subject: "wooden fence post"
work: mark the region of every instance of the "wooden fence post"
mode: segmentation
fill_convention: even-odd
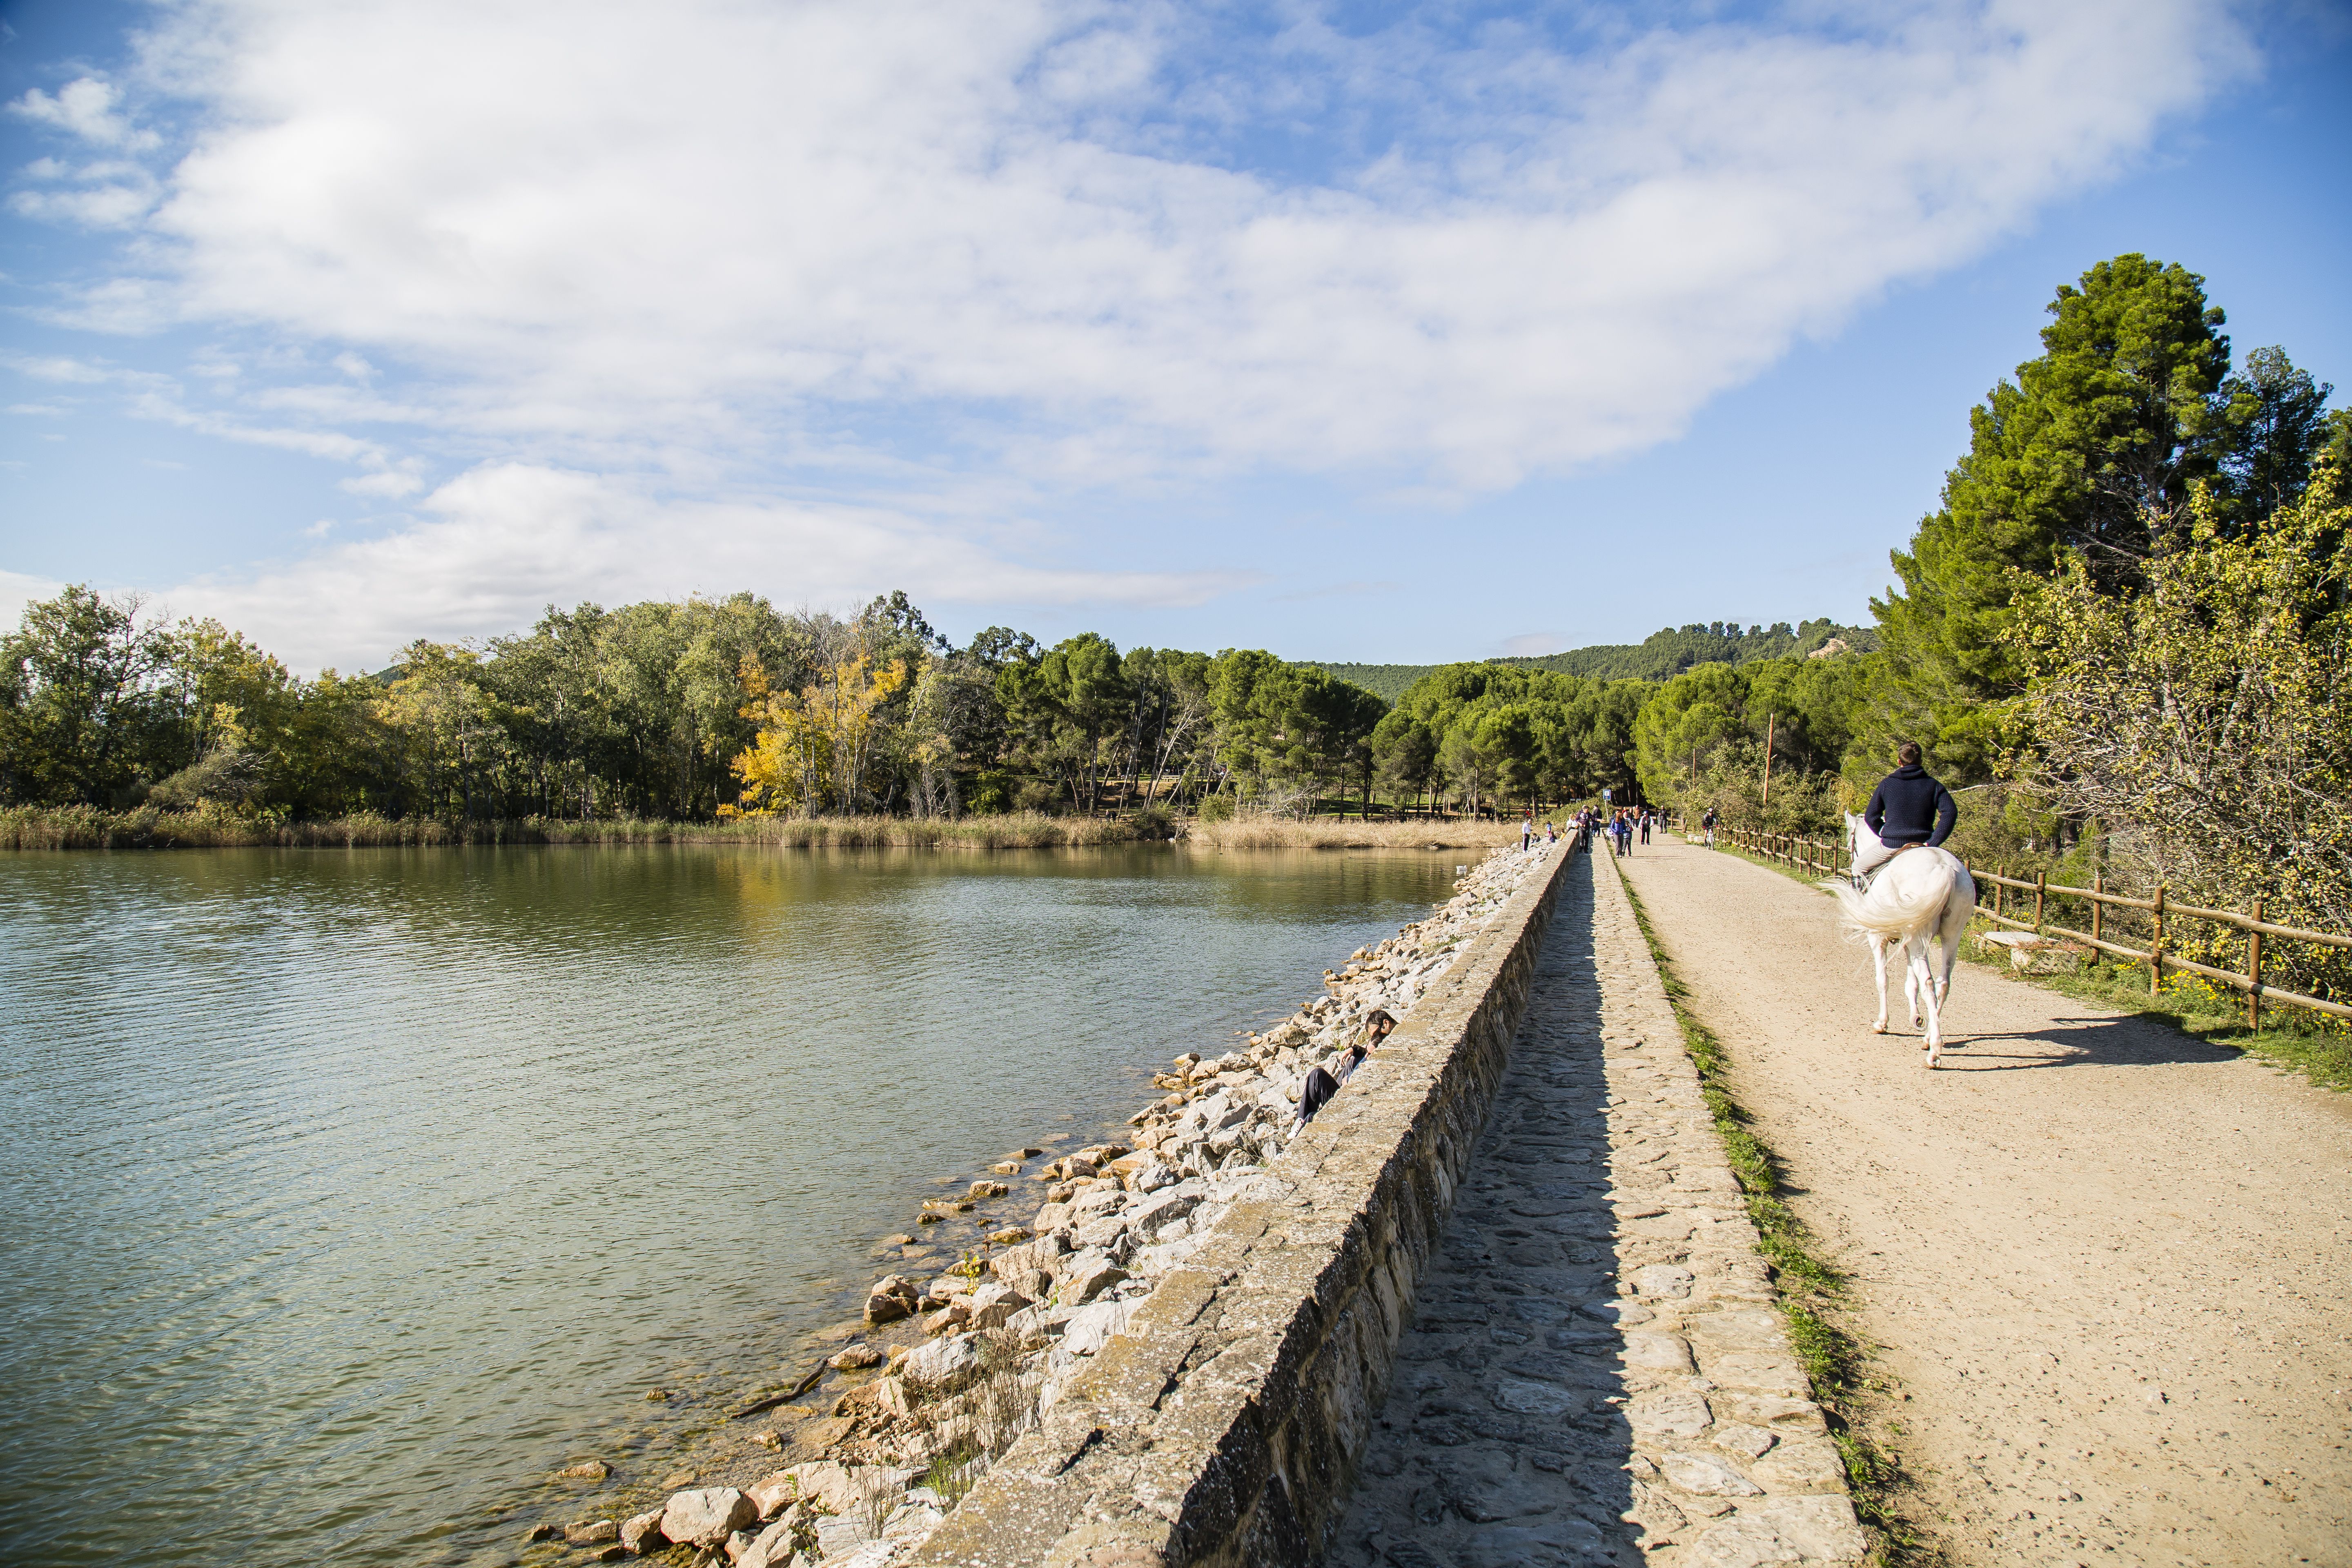
[[[2155,891],[2152,912],[2153,921],[2153,938],[2149,955],[2150,975],[2150,993],[2152,996],[2159,993],[2162,975],[2161,966],[2164,943],[2164,913],[2166,900],[2166,888],[2159,884]]]
[[[2249,931],[2247,1019],[2250,1033],[2260,1029],[2261,1005],[2261,968],[2263,934],[2258,929]],[[2252,920],[2259,924],[2263,919],[2263,902],[2258,896],[2252,900]]]
[[[2035,917],[2034,926],[2037,936],[2043,934],[2046,889],[2046,870],[2037,870],[2034,913]]]
[[[2094,899],[2092,902],[2090,933],[2095,942],[2102,939],[2102,921],[2104,903],[2098,896],[2104,892],[2102,872],[2095,870],[2093,887]]]

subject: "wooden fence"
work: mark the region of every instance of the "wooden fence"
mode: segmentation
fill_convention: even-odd
[[[2263,980],[2264,938],[2352,949],[2352,937],[2265,922],[2259,900],[2250,914],[2170,902],[2162,885],[2147,898],[2108,892],[2098,875],[2088,889],[2048,882],[2044,872],[2028,879],[1970,868],[1979,890],[1976,915],[2006,927],[2070,940],[2148,968],[2150,994],[2158,992],[2168,971],[2195,973],[2244,994],[2248,1027],[2258,1028],[2265,1001],[2352,1020],[2352,1005],[2278,988]],[[1843,876],[1849,863],[1844,846],[1764,830],[1717,826],[1716,835],[1750,855],[1824,876]],[[2167,921],[2184,919],[2205,921],[2245,933],[2247,958],[2243,973],[2205,964],[2167,951]],[[2107,940],[2105,913],[2110,908],[2147,914],[2149,920],[2148,946],[2140,950]],[[2089,909],[2088,931],[2055,924],[2049,918],[2053,900],[2075,900]],[[2022,918],[2025,895],[2032,895],[2032,919]]]

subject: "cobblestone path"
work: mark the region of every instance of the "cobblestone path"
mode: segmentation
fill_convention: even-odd
[[[1631,907],[1604,851],[1570,868],[1512,1062],[1419,1303],[1330,1562],[1354,1568],[1501,1568],[1553,1563],[1747,1564],[1858,1561],[1864,1548],[1821,1415],[1790,1352],[1746,1213]]]

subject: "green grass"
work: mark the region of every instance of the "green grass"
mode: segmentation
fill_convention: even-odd
[[[2014,973],[2005,955],[1987,955],[1972,939],[1963,943],[1963,956],[1974,964],[2018,983],[2032,984],[2069,997],[2159,1022],[2206,1043],[2240,1050],[2303,1074],[2313,1083],[2337,1091],[2352,1089],[2352,1032],[2324,1017],[2275,1006],[2265,1007],[2263,1029],[2250,1031],[2244,1020],[2242,995],[2212,986],[2197,975],[2168,974],[2162,992],[2151,996],[2145,966],[2104,960],[2073,974],[2023,976]],[[1970,926],[1970,937],[1997,928],[1980,920]]]
[[[1689,993],[1659,942],[1639,895],[1619,873],[1701,1081],[1703,1096],[1759,1233],[1759,1248],[1771,1268],[1778,1303],[1792,1349],[1804,1369],[1845,1467],[1855,1511],[1871,1533],[1874,1561],[1889,1568],[1933,1568],[1942,1554],[1904,1511],[1913,1490],[1897,1458],[1861,1431],[1853,1419],[1855,1401],[1881,1385],[1870,1377],[1867,1351],[1834,1319],[1847,1280],[1840,1270],[1812,1251],[1809,1232],[1781,1197],[1780,1163],[1737,1102],[1726,1081],[1729,1064],[1719,1038],[1689,1009]]]

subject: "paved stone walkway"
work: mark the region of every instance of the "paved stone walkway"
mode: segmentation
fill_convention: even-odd
[[[1864,1548],[1821,1415],[1790,1353],[1744,1207],[1631,907],[1604,850],[1570,869],[1513,1060],[1419,1303],[1350,1507],[1328,1555],[1346,1568],[1496,1568],[1581,1563],[1736,1565],[1858,1560]]]

